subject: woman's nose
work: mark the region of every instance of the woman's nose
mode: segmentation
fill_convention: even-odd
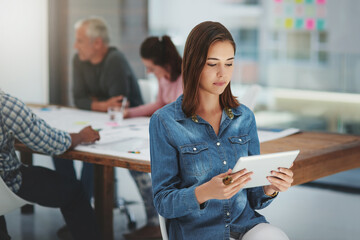
[[[225,71],[224,67],[220,66],[218,67],[217,76],[220,77],[224,77],[225,73]]]

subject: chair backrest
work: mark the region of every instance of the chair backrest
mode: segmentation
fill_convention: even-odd
[[[168,237],[166,225],[166,219],[160,215],[159,214],[159,218],[160,228],[163,240],[168,240]]]
[[[0,178],[0,216],[5,214],[26,204],[33,204],[21,198],[11,191],[1,177]]]

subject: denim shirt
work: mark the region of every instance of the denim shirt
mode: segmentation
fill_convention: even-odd
[[[224,200],[211,199],[199,206],[195,194],[195,187],[209,181],[213,177],[225,172],[234,166],[239,157],[260,154],[260,148],[254,114],[244,105],[231,109],[233,114],[223,111],[218,136],[210,124],[197,115],[197,121],[191,117],[186,117],[182,109],[182,94],[177,100],[154,113],[150,121],[150,146],[152,181],[155,207],[160,215],[168,219],[167,226],[169,238],[178,240],[183,239],[189,240],[194,239],[230,239],[230,232],[239,233],[244,233],[259,223],[267,223],[266,219],[254,210],[266,207],[273,199],[265,194],[262,187],[243,189],[230,199]]]

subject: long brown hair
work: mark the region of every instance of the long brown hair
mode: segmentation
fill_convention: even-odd
[[[186,41],[183,57],[182,71],[183,75],[183,84],[184,84],[182,108],[186,116],[189,117],[195,114],[196,109],[199,103],[198,94],[200,76],[206,62],[208,51],[211,45],[212,44],[217,41],[229,41],[233,46],[235,54],[236,48],[235,43],[229,31],[221,24],[217,22],[206,21],[199,24],[192,29]],[[228,85],[220,96],[220,104],[222,108],[233,108],[239,106],[239,104],[235,97],[231,94],[230,83]]]
[[[182,60],[175,46],[171,40],[169,36],[165,35],[161,37],[149,37],[142,42],[140,49],[140,56],[145,59],[150,60],[156,65],[160,66],[167,70],[170,74],[170,81],[173,82],[177,80],[181,73],[181,66]]]

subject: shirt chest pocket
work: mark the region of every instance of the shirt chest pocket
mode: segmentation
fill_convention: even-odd
[[[250,136],[246,135],[241,135],[239,136],[235,136],[229,137],[229,140],[234,153],[236,155],[236,159],[243,156],[248,156],[248,146],[251,139]]]
[[[212,168],[212,160],[209,153],[208,144],[206,143],[198,143],[196,144],[191,144],[180,146],[181,161],[182,169],[187,175],[192,176],[201,176],[205,174],[211,170]]]

